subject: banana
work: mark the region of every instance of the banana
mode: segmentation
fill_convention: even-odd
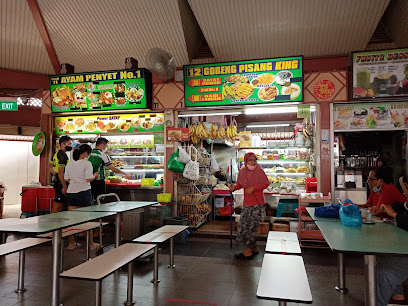
[[[190,128],[189,133],[191,138],[195,133],[196,127],[196,126],[195,124],[191,124],[189,128]]]
[[[217,138],[218,127],[217,126],[214,122],[210,128],[210,138],[213,140]]]

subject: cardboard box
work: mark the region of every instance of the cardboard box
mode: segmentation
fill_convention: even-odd
[[[290,232],[294,232],[298,233],[299,231],[299,221],[290,221]],[[303,221],[301,223],[301,230],[305,230],[305,225]]]
[[[277,223],[273,223],[272,227],[273,231],[289,232],[290,230],[289,225],[287,224]]]
[[[257,230],[257,234],[268,234],[269,232],[269,223],[267,222],[260,222],[260,224]],[[239,227],[239,222],[236,221],[235,223],[236,225],[237,230]]]
[[[317,225],[313,222],[305,222],[305,229],[306,231],[311,230],[318,230],[318,229]]]

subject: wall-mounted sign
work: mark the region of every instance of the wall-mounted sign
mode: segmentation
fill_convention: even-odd
[[[303,74],[302,57],[289,57],[287,58],[282,58],[258,60],[235,62],[184,66],[185,88],[185,101],[186,107],[209,106],[215,106],[255,104],[263,104],[293,101],[302,101],[303,91]]]
[[[45,146],[46,139],[45,138],[45,134],[42,132],[38,132],[35,136],[33,141],[32,148],[32,152],[34,156],[37,156],[41,154]]]
[[[306,105],[308,104],[304,105],[298,105],[297,119],[298,118],[309,118],[310,116],[310,105]]]
[[[144,113],[140,114],[130,114],[108,115],[79,116],[61,117],[55,117],[55,128],[56,134],[84,134],[107,133],[119,133],[142,132],[164,131],[164,113]]]
[[[404,129],[408,128],[408,103],[362,103],[358,104],[354,104],[334,105],[334,130],[351,130],[370,129],[374,130],[385,129]]]
[[[329,99],[334,95],[335,91],[335,85],[329,80],[318,80],[314,85],[314,95],[320,99],[325,100]]]
[[[132,109],[151,109],[152,105],[152,79],[150,71],[142,68],[137,70],[126,70],[99,72],[65,75],[60,75],[50,76],[50,84],[52,111],[57,112],[94,111]]]
[[[18,106],[16,98],[4,97],[0,97],[0,111],[18,111]]]
[[[189,129],[190,128],[167,128],[167,141],[172,142],[178,141],[181,142],[188,141],[190,140]]]
[[[386,97],[408,95],[408,49],[395,49],[393,50],[388,50],[367,52],[353,53],[353,98],[359,98]]]

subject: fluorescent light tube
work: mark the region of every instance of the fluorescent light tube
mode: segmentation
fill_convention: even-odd
[[[266,108],[262,108],[255,107],[251,108],[245,109],[245,114],[248,115],[259,115],[266,114],[285,113],[297,113],[298,110],[297,107],[282,107]]]
[[[246,128],[256,128],[271,127],[286,127],[291,125],[289,124],[274,124],[270,125],[247,125]]]
[[[218,112],[210,113],[203,113],[195,112],[197,113],[179,114],[178,117],[185,117],[202,116],[215,116],[232,115],[239,115],[242,113],[240,112],[230,112],[216,113]]]

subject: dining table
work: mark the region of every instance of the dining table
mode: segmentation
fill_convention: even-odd
[[[56,306],[60,305],[59,293],[59,274],[61,270],[61,256],[62,230],[69,227],[82,224],[94,220],[114,215],[114,212],[83,212],[79,213],[70,211],[65,211],[56,213],[27,218],[10,220],[6,219],[0,219],[0,232],[35,234],[42,234],[52,232],[52,254],[53,252],[52,268],[51,306]]]
[[[404,256],[408,255],[408,236],[407,231],[387,223],[382,220],[373,219],[373,223],[364,223],[360,226],[347,226],[343,224],[339,218],[324,218],[314,216],[314,209],[308,208],[307,210],[318,227],[329,246],[336,254],[341,254],[338,258],[339,282],[338,286],[340,291],[347,292],[345,285],[345,274],[343,254],[361,254],[364,255],[365,305],[373,306],[377,306],[377,279],[376,275],[377,265],[377,256],[397,255]]]
[[[146,207],[158,204],[158,202],[138,201],[117,201],[113,202],[108,203],[78,208],[70,211],[75,212],[110,212],[115,214],[115,247],[119,247],[121,242],[121,222],[123,213],[129,211]]]

